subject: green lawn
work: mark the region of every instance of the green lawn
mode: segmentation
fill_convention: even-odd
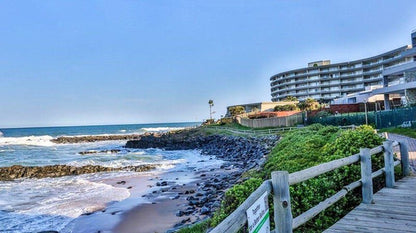
[[[410,128],[385,128],[378,131],[381,132],[385,132],[398,134],[410,137],[412,138],[416,138],[416,129]]]

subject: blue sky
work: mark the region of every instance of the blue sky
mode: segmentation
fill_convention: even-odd
[[[214,99],[216,118],[225,113],[226,105],[251,102],[270,101],[269,77],[276,73],[305,66],[309,61],[329,59],[334,63],[376,55],[410,43],[410,31],[416,27],[416,0],[393,0],[389,1],[337,0],[328,1],[298,0],[224,1],[220,0],[112,1],[87,1],[83,0],[61,1],[0,1],[0,127],[134,123],[198,121],[209,117],[208,99]]]

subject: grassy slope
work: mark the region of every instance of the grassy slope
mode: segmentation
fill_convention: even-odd
[[[251,178],[243,183],[236,185],[227,191],[221,207],[215,214],[212,219],[207,222],[181,230],[180,233],[199,232],[204,232],[209,227],[218,224],[246,199],[248,195],[260,185],[262,180],[270,178],[271,171],[280,170],[286,170],[290,172],[294,172],[325,162],[350,155],[358,152],[360,147],[373,147],[380,144],[382,139],[373,133],[372,129],[363,127],[356,130],[340,130],[339,128],[330,126],[324,127],[320,125],[313,125],[304,130],[297,130],[286,134],[280,142],[272,151],[268,157],[264,167],[261,171],[255,171],[248,174]],[[342,188],[342,186],[359,179],[359,165],[353,165],[318,177],[291,187],[292,211],[295,216],[309,209]],[[338,219],[359,203],[359,193],[355,195],[351,194],[329,209],[310,221],[303,227],[297,230],[299,232],[319,232],[331,225]],[[374,165],[381,164],[381,161],[375,160]]]

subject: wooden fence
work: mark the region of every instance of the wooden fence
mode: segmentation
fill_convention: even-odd
[[[260,130],[259,128],[258,130],[250,129],[245,130],[232,128],[228,127],[214,126],[210,127],[214,129],[218,132],[219,131],[224,131],[235,134],[248,135],[260,136],[276,134],[282,132],[287,131],[291,131],[297,129],[304,129],[307,127],[289,127],[275,128]],[[349,125],[347,126],[339,126],[339,128],[344,129],[353,129],[357,127],[354,125]]]
[[[373,190],[372,180],[377,177],[385,174],[386,180],[386,187],[393,187],[395,182],[394,173],[394,167],[401,164],[403,176],[407,176],[410,172],[408,151],[407,146],[404,142],[399,142],[385,141],[383,145],[370,149],[366,148],[360,149],[360,153],[344,158],[325,163],[303,170],[289,174],[287,171],[276,171],[271,174],[272,179],[264,181],[259,188],[254,191],[239,207],[209,233],[234,233],[245,226],[247,220],[246,211],[261,195],[267,192],[273,195],[274,211],[274,220],[276,229],[271,232],[278,233],[288,233],[302,225],[347,195],[347,193],[361,186],[362,188],[362,202],[368,204],[372,202]],[[359,161],[361,164],[361,179],[343,187],[340,191],[293,219],[291,209],[289,187],[291,185],[299,183],[344,166],[350,165]],[[371,166],[371,155],[384,152],[385,167],[372,173]],[[394,162],[393,157],[393,146],[400,146],[400,159]]]
[[[255,128],[276,127],[285,127],[294,126],[294,125],[303,123],[303,120],[302,113],[298,113],[290,116],[278,117],[265,118],[257,119],[251,119],[239,117],[237,120],[241,125],[248,127]]]

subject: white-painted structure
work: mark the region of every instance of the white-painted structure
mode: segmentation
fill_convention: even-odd
[[[280,101],[289,96],[295,97],[301,101],[309,97],[322,102],[329,102],[337,98],[344,97],[352,93],[365,91],[368,87],[380,85],[385,85],[383,77],[385,77],[384,71],[389,70],[401,69],[400,66],[409,66],[414,60],[414,55],[416,39],[416,32],[412,32],[412,45],[403,46],[379,55],[359,60],[341,63],[331,64],[329,60],[312,62],[308,64],[308,67],[284,72],[273,75],[270,79],[272,101]]]

